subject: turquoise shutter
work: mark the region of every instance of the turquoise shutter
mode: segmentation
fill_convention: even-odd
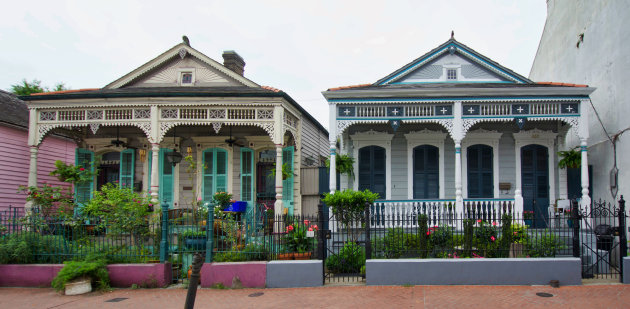
[[[288,215],[293,215],[294,197],[294,191],[293,189],[294,185],[293,180],[294,182],[293,172],[294,174],[294,147],[290,146],[283,149],[283,166],[286,162],[290,168],[291,172],[291,176],[283,180],[283,204],[288,210]],[[280,170],[276,172],[281,172]]]
[[[241,200],[249,202],[251,204],[253,204],[254,189],[253,176],[253,167],[254,163],[253,156],[253,151],[248,148],[241,148]]]
[[[203,201],[210,202],[213,200],[213,196],[214,192],[213,190],[214,184],[214,172],[213,174],[214,166],[214,152],[211,150],[204,150],[203,155],[203,167],[204,165],[203,174],[203,182],[202,191]]]
[[[124,149],[120,154],[120,164],[119,183],[122,188],[129,188],[133,189],[134,181],[135,159],[135,150],[131,149]]]
[[[204,167],[203,172],[203,178],[202,195],[204,201],[211,201],[215,192],[227,192],[227,182],[228,178],[227,175],[228,168],[227,151],[219,148],[205,149],[203,155],[203,163]]]
[[[227,192],[227,172],[228,168],[227,167],[228,163],[227,156],[227,151],[220,149],[216,149],[216,175],[215,173],[216,179],[216,186],[213,192],[217,192],[219,191],[223,192]]]
[[[148,165],[148,180],[147,191],[150,192],[151,190],[151,184],[152,166],[153,151],[148,151],[148,161],[147,159]]]
[[[160,149],[159,161],[159,171],[160,175],[159,190],[159,195],[160,203],[165,202],[169,204],[171,209],[173,206],[173,189],[174,183],[173,166],[166,158],[165,154],[174,150],[170,149]]]
[[[91,199],[94,188],[94,180],[85,183],[75,184],[75,200],[77,204],[81,205],[85,203]],[[77,148],[75,152],[75,165],[88,169],[93,172],[94,170],[93,162],[94,160],[94,153],[86,149]]]

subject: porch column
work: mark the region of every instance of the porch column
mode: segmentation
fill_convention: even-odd
[[[283,153],[282,144],[276,144],[276,165],[275,169],[276,171],[275,176],[275,180],[276,200],[274,206],[274,211],[275,215],[283,214],[283,204],[282,200],[283,196],[283,186],[282,167],[283,159],[282,155]]]
[[[329,189],[332,194],[335,191],[337,186],[336,181],[336,137],[337,135],[336,130],[337,126],[336,115],[336,104],[329,104],[329,136],[330,152]]]
[[[160,145],[157,143],[152,143],[152,147],[151,154],[152,158],[151,171],[151,186],[150,191],[151,199],[154,205],[161,205],[159,199],[159,155]],[[154,209],[159,210],[159,207],[156,206]]]
[[[591,203],[591,200],[589,196],[589,177],[588,168],[587,143],[589,136],[589,123],[587,107],[589,103],[589,100],[584,100],[580,102],[580,117],[579,122],[578,135],[580,139],[581,153],[581,183],[582,191],[581,207],[590,207]]]
[[[37,185],[37,164],[38,146],[32,145],[34,146],[30,146],[30,161],[28,179],[28,187],[36,187]],[[25,204],[25,208],[26,212],[30,212],[32,208],[34,202],[30,201]]]
[[[30,154],[30,159],[28,179],[27,187],[37,187],[37,164],[38,146],[39,142],[38,140],[37,109],[29,109],[29,119],[28,142]],[[31,202],[26,202],[25,206],[25,210],[27,213],[31,211],[33,204],[32,200]]]
[[[588,167],[587,144],[587,139],[581,139],[581,172],[582,202],[581,206],[585,207],[590,206],[591,202],[589,194],[589,180]]]
[[[461,140],[455,140],[455,183],[456,205],[456,209],[463,209],[462,185],[462,174],[461,151]]]

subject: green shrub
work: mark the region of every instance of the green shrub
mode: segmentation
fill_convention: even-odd
[[[429,241],[428,220],[428,216],[425,214],[420,214],[418,218],[419,230],[419,241],[420,257],[425,259],[428,255],[429,249]]]
[[[508,257],[509,253],[510,245],[513,241],[513,237],[511,225],[512,221],[512,216],[508,214],[503,214],[501,221],[502,222],[501,233],[500,243],[501,257]]]
[[[557,236],[547,231],[546,231],[533,240],[528,238],[529,256],[534,257],[552,257],[556,256],[559,251],[566,248],[566,247],[560,240]]]
[[[334,273],[359,273],[362,266],[364,266],[366,258],[364,249],[356,243],[352,242],[347,242],[338,254],[329,256],[326,261],[326,268],[330,271]]]
[[[247,261],[248,259],[247,255],[243,252],[237,251],[229,251],[227,252],[219,252],[213,255],[213,261],[216,262],[238,262]]]
[[[453,228],[446,226],[440,227],[434,227],[432,232],[430,236],[430,240],[432,245],[434,249],[438,250],[442,250],[450,248],[453,246]]]
[[[105,290],[109,289],[109,277],[106,265],[107,265],[106,260],[102,255],[87,256],[84,261],[72,261],[64,262],[64,266],[53,280],[51,285],[58,291],[62,291],[65,289],[65,285],[76,278],[87,277],[91,279],[93,285],[99,290]]]
[[[25,232],[18,234],[12,234],[3,238],[0,242],[0,264],[23,264],[38,263],[37,255],[40,251],[42,246],[42,240],[39,234],[31,232]]]
[[[473,239],[473,234],[474,220],[468,219],[467,219],[463,221],[464,229],[463,250],[464,250],[463,255],[465,257],[471,257],[472,255]]]

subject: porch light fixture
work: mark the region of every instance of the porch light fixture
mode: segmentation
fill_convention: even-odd
[[[174,147],[172,152],[168,152],[166,153],[166,157],[169,163],[172,163],[174,168],[178,163],[180,163],[183,157],[181,153],[179,153],[175,147],[176,143],[176,139],[175,136],[176,132],[175,127],[173,127],[174,133],[173,131]]]
[[[141,162],[144,162],[146,158],[146,155],[147,153],[145,149],[140,149],[138,150],[139,156],[139,158]]]

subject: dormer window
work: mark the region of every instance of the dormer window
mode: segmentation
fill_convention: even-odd
[[[457,69],[447,69],[447,80],[457,80]]]
[[[183,84],[192,84],[192,73],[182,73],[181,82]]]

